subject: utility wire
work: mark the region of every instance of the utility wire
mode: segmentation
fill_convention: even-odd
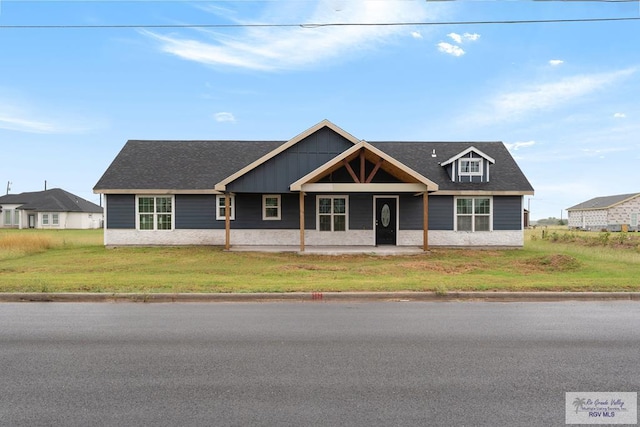
[[[264,23],[246,24],[90,24],[70,25],[62,24],[42,25],[38,24],[32,25],[0,25],[0,29],[86,29],[151,28],[216,28],[220,29],[229,28],[290,28],[294,27],[310,29],[314,28],[337,27],[365,27],[420,26],[461,25],[488,25],[550,23],[576,23],[601,22],[640,21],[640,17],[619,17],[617,18],[596,18],[520,20],[466,21],[430,22],[406,22],[384,23],[312,23],[290,24],[268,24]]]

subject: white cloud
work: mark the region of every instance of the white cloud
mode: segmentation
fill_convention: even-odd
[[[622,113],[618,112],[613,115],[614,118],[625,118],[628,116],[624,113]]]
[[[631,68],[622,70],[605,73],[572,76],[555,82],[547,82],[529,85],[519,90],[498,94],[481,106],[482,113],[472,114],[471,120],[484,124],[493,123],[509,120],[517,120],[528,114],[535,112],[549,111],[604,88],[618,81],[635,73],[636,69]]]
[[[472,33],[464,33],[463,36],[466,41],[477,41],[480,37],[480,35],[476,33],[470,34]]]
[[[476,33],[465,33],[461,35],[453,32],[446,35],[458,44],[461,44],[466,41],[477,41],[480,37],[480,35]]]
[[[446,42],[441,42],[437,45],[439,51],[445,53],[458,57],[464,55],[465,51],[460,47]]]
[[[462,43],[462,36],[456,33],[450,33],[446,35],[449,37],[457,43],[460,44]]]
[[[418,31],[413,31],[412,33],[411,31],[411,36],[416,39],[421,39],[423,38],[422,34]]]
[[[404,28],[399,26],[318,26],[309,25],[298,27],[246,27],[224,33],[200,30],[189,35],[181,34],[167,35],[144,30],[140,33],[158,42],[161,50],[184,59],[210,65],[220,65],[261,70],[297,69],[334,58],[352,55],[354,51],[363,52],[389,42],[392,38],[406,33]],[[428,17],[427,8],[417,2],[374,2],[362,0],[340,2],[339,7],[331,2],[290,2],[284,8],[280,2],[263,2],[264,6],[251,21],[238,22],[235,14],[222,10],[215,10],[223,19],[242,24],[261,23],[266,24],[271,23],[275,24],[296,22],[318,24],[338,21],[345,24],[406,22],[424,20]]]
[[[556,59],[552,59],[554,60],[549,60],[548,63],[552,66],[558,66],[564,63],[564,61],[562,60]]]
[[[37,113],[25,108],[19,107],[15,104],[6,104],[0,104],[0,129],[27,133],[48,134],[83,133],[103,126],[99,123],[93,122],[85,118],[72,118],[52,117],[51,114],[41,113]],[[61,113],[55,113],[59,116]]]
[[[232,113],[226,112],[219,112],[214,114],[214,119],[218,122],[230,122],[235,123],[236,119]]]
[[[504,143],[504,144],[507,148],[510,151],[517,151],[521,148],[531,147],[531,146],[535,145],[535,141],[531,140],[533,141],[529,141],[510,143]]]

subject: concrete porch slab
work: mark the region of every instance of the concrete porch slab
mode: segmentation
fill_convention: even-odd
[[[229,252],[265,252],[282,253],[289,252],[298,253],[302,255],[337,255],[360,254],[366,254],[384,256],[413,255],[425,253],[421,247],[415,246],[319,246],[306,246],[304,252],[300,252],[299,246],[283,246],[251,245],[235,245],[230,248]]]

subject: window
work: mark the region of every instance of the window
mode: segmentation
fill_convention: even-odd
[[[49,214],[42,214],[42,225],[49,225]]]
[[[348,198],[345,196],[318,196],[317,200],[318,212],[318,231],[346,231],[347,227],[347,214]]]
[[[281,220],[281,195],[263,195],[262,212],[262,216],[263,220]]]
[[[225,195],[216,195],[216,204],[217,208],[216,213],[216,220],[225,220]],[[235,220],[235,196],[231,195],[230,198],[230,220]]]
[[[143,230],[169,230],[173,229],[173,196],[163,196],[159,197],[151,196],[139,196],[137,205],[138,211],[138,229]]]
[[[58,224],[59,226],[59,214],[55,213],[53,213],[52,216],[52,224],[57,226]]]
[[[477,158],[464,158],[459,160],[459,175],[482,175],[481,165],[481,159]]]
[[[12,225],[12,210],[5,210],[4,213],[4,225],[8,226]]]
[[[491,227],[491,198],[456,198],[456,231],[490,231]]]

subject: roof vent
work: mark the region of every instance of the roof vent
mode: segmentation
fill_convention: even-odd
[[[435,148],[434,150],[433,148],[431,156],[433,158],[437,157],[436,152]]]

